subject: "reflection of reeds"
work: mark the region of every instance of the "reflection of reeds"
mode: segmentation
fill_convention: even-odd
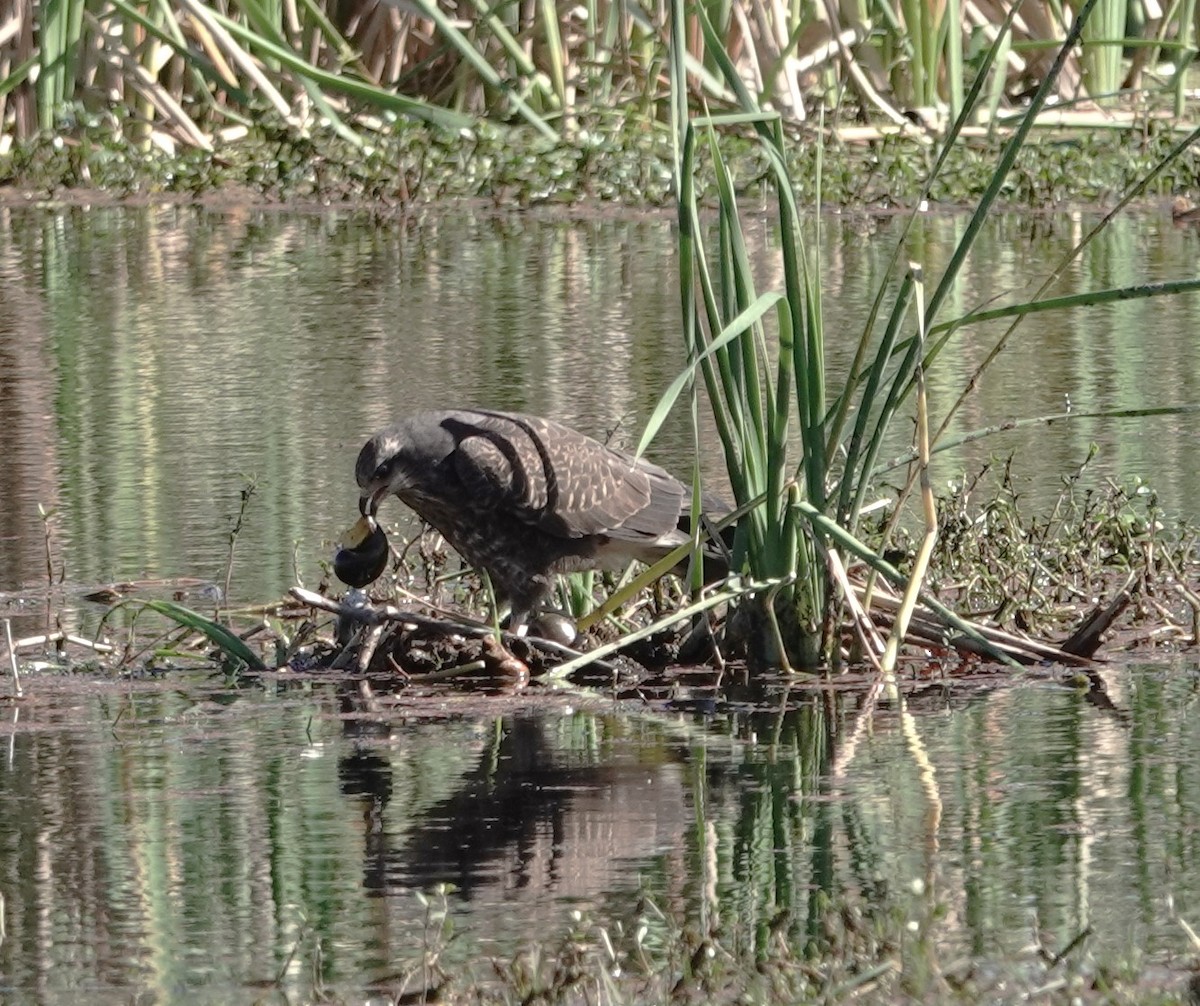
[[[403,8],[373,0],[271,7],[254,0],[213,5],[189,0],[147,6],[123,0],[74,0],[38,5],[10,2],[0,30],[0,116],[13,125],[4,134],[21,138],[87,114],[112,114],[134,140],[209,146],[218,132],[269,112],[297,131],[323,121],[349,139],[393,116],[414,117],[454,129],[484,118],[522,121],[549,138],[570,135],[586,120],[598,121],[614,109],[656,117],[655,103],[665,108],[668,24],[666,6],[596,0],[575,6],[543,0],[495,6],[476,0],[416,0]],[[1019,108],[1017,96],[1041,80],[1066,25],[1066,14],[1047,0],[1013,4],[998,0],[865,0],[785,5],[781,0],[750,0],[702,8],[713,37],[705,40],[698,11],[686,15],[684,39],[689,88],[694,96],[729,107],[735,89],[721,71],[714,44],[731,60],[742,86],[792,120],[803,119],[832,96],[847,93],[858,106],[906,125],[901,109],[943,122],[957,114],[994,38],[1004,37],[1003,52],[988,81],[983,113]],[[1180,113],[1185,71],[1195,51],[1194,2],[1162,8],[1151,0],[1127,27],[1124,0],[1103,0],[1061,77],[1057,98],[1110,104],[1121,88],[1159,88]],[[1011,39],[1001,27],[1011,17]]]

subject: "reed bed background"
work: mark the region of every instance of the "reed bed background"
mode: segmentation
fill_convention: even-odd
[[[586,0],[570,3],[412,0],[404,5],[370,0],[159,0],[3,0],[0,4],[0,117],[4,151],[15,141],[106,116],[125,138],[174,151],[180,144],[206,149],[266,122],[297,134],[328,128],[359,145],[398,122],[417,120],[456,130],[485,122],[524,124],[549,141],[669,119],[669,5],[665,2]],[[738,107],[735,89],[720,65],[726,57],[756,103],[795,123],[825,112],[845,136],[877,135],[879,128],[915,134],[953,121],[973,83],[982,85],[968,126],[986,129],[1021,111],[1026,97],[1042,80],[1074,14],[1070,7],[1046,0],[842,0],[715,0],[688,9],[683,40],[689,94],[713,109]],[[1116,125],[1184,114],[1197,31],[1196,0],[1102,0],[1059,76],[1047,106],[1054,122]],[[706,38],[700,16],[713,30]]]

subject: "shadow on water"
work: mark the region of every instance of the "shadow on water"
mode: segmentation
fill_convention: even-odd
[[[631,756],[598,764],[585,752],[561,750],[547,734],[548,724],[536,716],[520,716],[497,724],[495,736],[480,753],[479,763],[461,778],[455,792],[433,806],[397,846],[384,826],[386,808],[392,794],[389,762],[369,752],[356,752],[342,761],[339,771],[345,793],[367,798],[366,816],[377,826],[369,835],[365,879],[366,888],[380,893],[452,883],[464,900],[495,899],[502,891],[515,896],[524,891],[561,898],[585,897],[614,884],[631,863],[667,850],[689,816],[681,779],[686,752],[665,749],[659,762],[647,766]]]

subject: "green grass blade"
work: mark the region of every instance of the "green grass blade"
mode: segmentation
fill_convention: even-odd
[[[945,438],[931,450],[931,455],[947,451],[1000,434],[1018,430],[1041,427],[1081,420],[1108,419],[1136,419],[1152,417],[1195,415],[1200,414],[1200,404],[1183,404],[1179,405],[1088,411],[1075,410],[1019,419],[1008,419],[1003,422],[979,429],[974,429],[952,438]],[[909,451],[880,465],[877,472],[883,473],[906,467],[918,459],[915,451]]]
[[[1129,188],[1113,208],[1065,255],[1060,263],[1039,287],[1035,297],[1039,297],[1053,285],[1067,267],[1106,227],[1111,220],[1132,200],[1147,189],[1151,182],[1195,143],[1200,137],[1200,127],[1196,127],[1144,176]],[[945,431],[953,417],[966,401],[972,388],[976,386],[981,376],[1005,347],[1016,330],[1023,316],[1018,316],[981,361],[956,400],[945,413],[934,438],[935,443]],[[1139,294],[1135,291],[1145,290],[1147,296],[1186,291],[1190,282],[1186,280],[1128,288],[1125,293],[1113,292],[1113,299],[1132,299]],[[939,336],[926,355],[926,365],[935,358],[953,333],[952,329]],[[1092,297],[1103,296],[1105,292],[1079,294],[1085,303]],[[911,391],[913,383],[910,379],[907,391]],[[1031,304],[1048,303],[1035,300]],[[1182,288],[1173,284],[1183,282]]]
[[[948,263],[936,288],[930,298],[925,312],[926,328],[932,327],[943,302],[952,290],[965,261],[1028,136],[1044,106],[1051,96],[1064,66],[1076,47],[1088,19],[1099,0],[1085,0],[1057,53],[1051,67],[1039,86],[1013,135],[1005,146],[987,187],[973,212],[966,229]]]
[[[35,54],[16,66],[8,76],[0,80],[0,97],[4,97],[27,79],[31,71],[39,62],[39,57]]]
[[[694,378],[696,370],[705,360],[720,352],[754,325],[775,305],[782,299],[781,294],[770,292],[760,295],[744,310],[728,323],[695,359],[691,360],[672,381],[661,397],[652,413],[637,447],[637,453],[641,454],[650,444],[683,391]]]
[[[436,0],[412,0],[423,15],[435,24],[439,32],[463,57],[488,86],[500,91],[526,121],[548,139],[557,140],[558,135],[541,116],[537,114],[519,94],[512,90],[466,36],[442,10]]]
[[[300,5],[330,47],[334,50],[337,60],[342,64],[355,66],[365,76],[358,53],[331,21],[325,10],[317,0],[300,0]]]
[[[520,76],[535,82],[537,70],[522,44],[510,31],[497,14],[497,7],[483,0],[470,0],[481,19],[481,24],[486,25],[491,37],[503,50]]]
[[[838,521],[852,530],[856,527],[858,510],[861,505],[863,492],[872,479],[871,460],[876,452],[872,451],[864,461],[861,454],[868,425],[877,408],[886,369],[892,360],[893,352],[913,294],[913,279],[910,271],[906,275],[893,303],[893,311],[863,388],[853,430],[847,448],[839,494]],[[845,393],[848,397],[854,383],[851,378],[847,383]],[[851,496],[856,485],[859,492],[852,508]],[[902,373],[896,376],[902,382],[907,379]]]
[[[964,326],[1046,312],[1106,304],[1200,291],[1200,279],[1185,279],[1086,292],[968,313],[954,320],[940,323],[929,332],[952,331]]]
[[[842,429],[856,400],[851,392],[856,385],[860,369],[872,342],[874,330],[888,291],[887,277],[893,275],[904,253],[907,236],[919,215],[917,207],[928,197],[978,102],[991,68],[1007,50],[1006,42],[1010,39],[1013,22],[1024,0],[1017,0],[1007,12],[995,38],[985,54],[970,90],[942,143],[937,157],[911,213],[907,217],[893,249],[869,312],[849,372],[855,378],[844,386],[842,394],[834,401],[827,436],[831,447],[840,441]],[[907,273],[904,269],[901,281]]]
[[[235,634],[226,627],[186,607],[174,602],[157,600],[132,601],[144,609],[153,611],[177,623],[182,627],[192,630],[204,636],[223,653],[240,661],[253,670],[267,670],[259,657]]]
[[[444,128],[460,130],[474,125],[475,120],[468,116],[385,90],[374,85],[317,68],[288,47],[276,44],[241,24],[211,9],[209,14],[231,35],[250,47],[277,61],[284,66],[330,91],[336,91],[380,109],[419,119]]]

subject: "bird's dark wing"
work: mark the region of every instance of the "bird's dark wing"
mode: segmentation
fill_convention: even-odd
[[[657,538],[677,529],[681,512],[687,504],[688,489],[668,472],[655,464],[622,451],[605,448],[610,454],[615,456],[617,464],[623,463],[635,469],[638,476],[644,479],[649,489],[649,502],[641,510],[622,521],[620,527],[611,528],[608,533],[612,537],[635,541],[647,538]]]
[[[446,420],[459,440],[453,463],[466,491],[473,494],[477,505],[497,507],[549,533],[570,539],[596,534],[638,541],[659,536],[676,528],[684,493],[683,486],[659,467],[610,448],[574,430],[535,416],[462,410]]]

